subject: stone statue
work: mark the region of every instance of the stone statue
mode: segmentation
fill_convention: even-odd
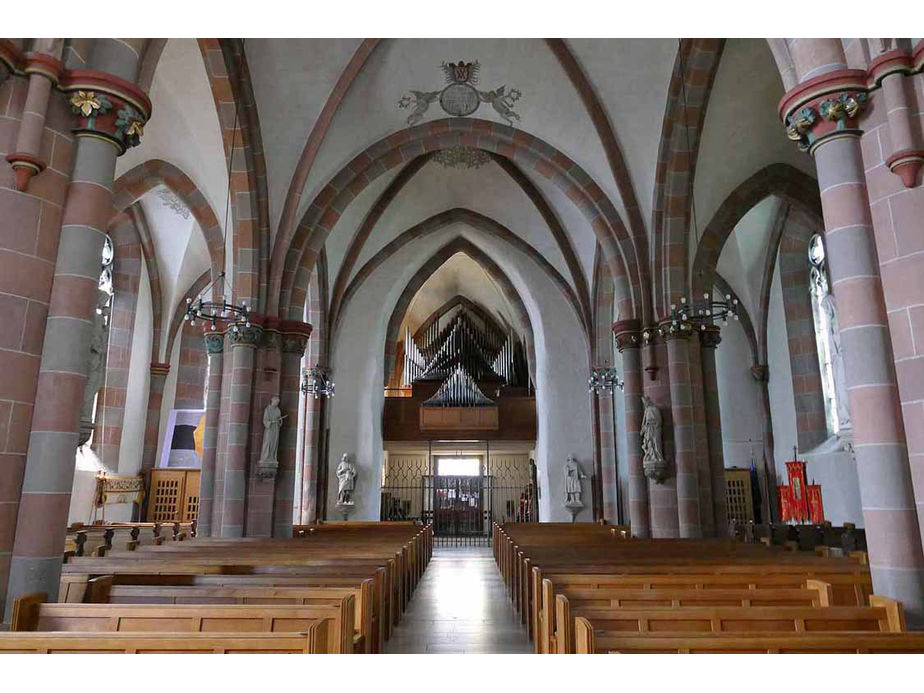
[[[849,403],[847,391],[846,365],[840,339],[839,324],[835,299],[831,293],[827,293],[821,301],[821,306],[825,314],[829,345],[831,351],[830,355],[836,405],[836,414],[840,429],[850,425]]]
[[[348,454],[343,454],[336,470],[336,475],[338,479],[338,496],[337,505],[353,505],[353,493],[355,489],[355,480],[357,476],[357,471],[355,466],[349,459]]]
[[[667,469],[667,464],[662,451],[662,431],[663,423],[661,414],[658,408],[648,396],[643,395],[641,399],[644,408],[641,432],[641,443],[643,455],[643,467],[646,476],[659,484],[663,482],[666,477]]]
[[[83,445],[88,441],[93,431],[95,398],[104,382],[109,331],[110,301],[111,295],[101,289],[98,293],[96,309],[93,318],[93,325],[88,357],[88,376],[83,395],[80,429],[78,445]]]
[[[573,455],[569,455],[564,466],[565,484],[565,491],[566,495],[565,506],[569,508],[582,508],[584,505],[581,499],[582,491],[581,480],[587,478],[574,458]]]
[[[269,405],[264,409],[263,416],[264,431],[260,459],[257,466],[257,476],[266,479],[274,479],[278,464],[278,448],[281,425],[286,416],[282,414],[279,405],[280,400],[279,396],[273,396]]]

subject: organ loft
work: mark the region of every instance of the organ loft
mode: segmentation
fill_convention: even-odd
[[[904,38],[428,38],[4,38],[0,51],[0,652],[415,654],[801,652],[924,653],[924,130],[924,40]]]

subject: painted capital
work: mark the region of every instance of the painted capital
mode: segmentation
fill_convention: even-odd
[[[638,348],[641,344],[641,338],[640,321],[633,319],[623,320],[613,323],[612,328],[618,351],[621,352],[628,348]]]
[[[296,353],[300,355],[304,355],[309,341],[312,330],[312,325],[308,323],[297,321],[280,321],[278,328],[282,336],[282,349],[283,353]]]
[[[219,332],[208,332],[204,334],[206,349],[208,355],[219,354],[223,353],[224,343],[224,334]]]
[[[92,70],[73,70],[65,73],[59,86],[65,94],[74,116],[73,131],[77,137],[92,137],[105,140],[114,145],[120,154],[139,143],[146,123],[151,114],[151,103],[147,96],[133,84],[112,75]]]
[[[261,344],[264,331],[262,327],[257,325],[252,324],[248,327],[244,326],[236,326],[229,329],[227,334],[232,347],[237,346],[247,346],[255,348]]]
[[[697,333],[700,339],[700,343],[703,348],[716,348],[721,342],[720,328],[715,325],[703,325]]]
[[[685,339],[690,337],[694,332],[692,324],[688,321],[670,320],[661,321],[658,327],[658,333],[664,340],[679,339]]]
[[[802,83],[786,94],[780,102],[779,111],[789,139],[797,143],[800,149],[813,154],[816,148],[830,139],[843,136],[859,136],[861,132],[858,124],[859,116],[868,101],[867,72],[862,70],[839,70]]]

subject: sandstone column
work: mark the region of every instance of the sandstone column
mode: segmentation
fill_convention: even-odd
[[[236,331],[232,327],[228,332],[231,355],[230,405],[223,479],[222,518],[219,537],[240,537],[244,535],[245,504],[247,489],[247,478],[248,446],[255,351],[262,338],[262,328],[254,324],[249,327],[240,326]]]
[[[205,537],[211,536],[214,528],[213,521],[213,512],[215,496],[215,470],[223,368],[224,333],[216,332],[207,332],[204,337],[208,356],[208,376],[206,396],[206,415],[203,442],[203,455],[200,482],[200,497],[197,524],[197,535]]]
[[[718,326],[709,326],[699,332],[700,346],[700,353],[703,381],[703,392],[707,426],[709,457],[709,465],[711,484],[714,523],[716,536],[725,537],[728,533],[722,429],[715,357],[715,350],[721,340]]]
[[[643,471],[640,433],[642,418],[642,384],[641,341],[638,320],[626,320],[614,323],[613,328],[617,347],[622,356],[622,365],[624,385],[625,417],[628,482],[629,518],[632,536],[640,538],[649,538],[651,535],[648,504],[648,484]]]
[[[670,386],[671,410],[673,421],[674,451],[679,526],[680,538],[702,538],[702,530],[699,513],[699,497],[693,419],[693,405],[690,369],[689,338],[691,333],[688,325],[667,322],[660,325],[661,334],[667,345],[668,367]]]
[[[45,592],[53,602],[57,594],[73,476],[81,403],[89,367],[88,356],[104,238],[111,212],[115,158],[129,146],[137,144],[151,109],[147,97],[128,80],[134,78],[143,41],[102,39],[95,42],[93,70],[71,70],[62,79],[61,88],[68,93],[76,118],[73,130],[78,139],[72,176],[64,209],[42,355],[11,564],[6,609],[8,613],[14,599],[29,592]]]
[[[867,100],[865,71],[847,70],[839,40],[797,40],[792,47],[793,60],[802,82],[785,96],[779,108],[790,138],[814,156],[818,174],[832,287],[839,310],[841,341],[846,361],[847,385],[858,473],[874,592],[903,601],[909,623],[924,624],[924,562],[890,336],[864,172],[857,119]]]

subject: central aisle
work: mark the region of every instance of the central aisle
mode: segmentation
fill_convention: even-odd
[[[533,648],[506,594],[502,579],[496,567],[490,547],[471,548],[436,548],[424,575],[412,597],[408,609],[386,645],[385,652],[391,654],[429,653],[434,654],[515,654],[532,653]]]

